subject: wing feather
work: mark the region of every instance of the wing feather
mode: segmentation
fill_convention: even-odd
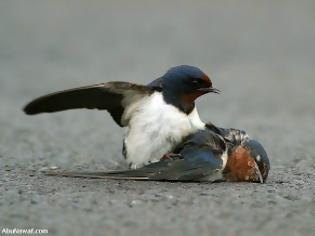
[[[41,113],[49,113],[62,111],[72,109],[78,109],[82,108],[91,109],[107,110],[111,115],[118,125],[123,126],[127,125],[121,120],[125,108],[134,102],[152,93],[152,90],[146,86],[134,84],[126,82],[109,82],[107,83],[102,83],[58,92],[49,94],[35,99],[25,106],[24,112],[29,115],[33,115]]]

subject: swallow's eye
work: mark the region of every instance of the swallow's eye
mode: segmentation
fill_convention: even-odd
[[[199,84],[201,81],[199,79],[195,79],[191,81],[193,82],[191,83],[195,84]]]

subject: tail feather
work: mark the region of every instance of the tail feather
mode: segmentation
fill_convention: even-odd
[[[127,171],[123,171],[103,172],[91,172],[63,171],[45,171],[44,174],[51,176],[67,177],[80,178],[101,179],[106,179],[127,180],[149,180],[151,179],[147,176],[142,175],[137,175],[137,173],[131,174],[138,171],[128,170]]]

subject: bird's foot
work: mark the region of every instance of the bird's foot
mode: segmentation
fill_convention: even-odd
[[[184,157],[180,154],[178,154],[170,152],[171,153],[168,153],[164,154],[162,158],[160,159],[165,160],[167,160],[179,158],[180,159]]]

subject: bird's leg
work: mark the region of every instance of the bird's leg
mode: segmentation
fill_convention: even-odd
[[[160,159],[163,160],[168,160],[173,159],[180,158],[180,159],[184,157],[180,154],[175,153],[171,152],[164,154],[162,158]]]

